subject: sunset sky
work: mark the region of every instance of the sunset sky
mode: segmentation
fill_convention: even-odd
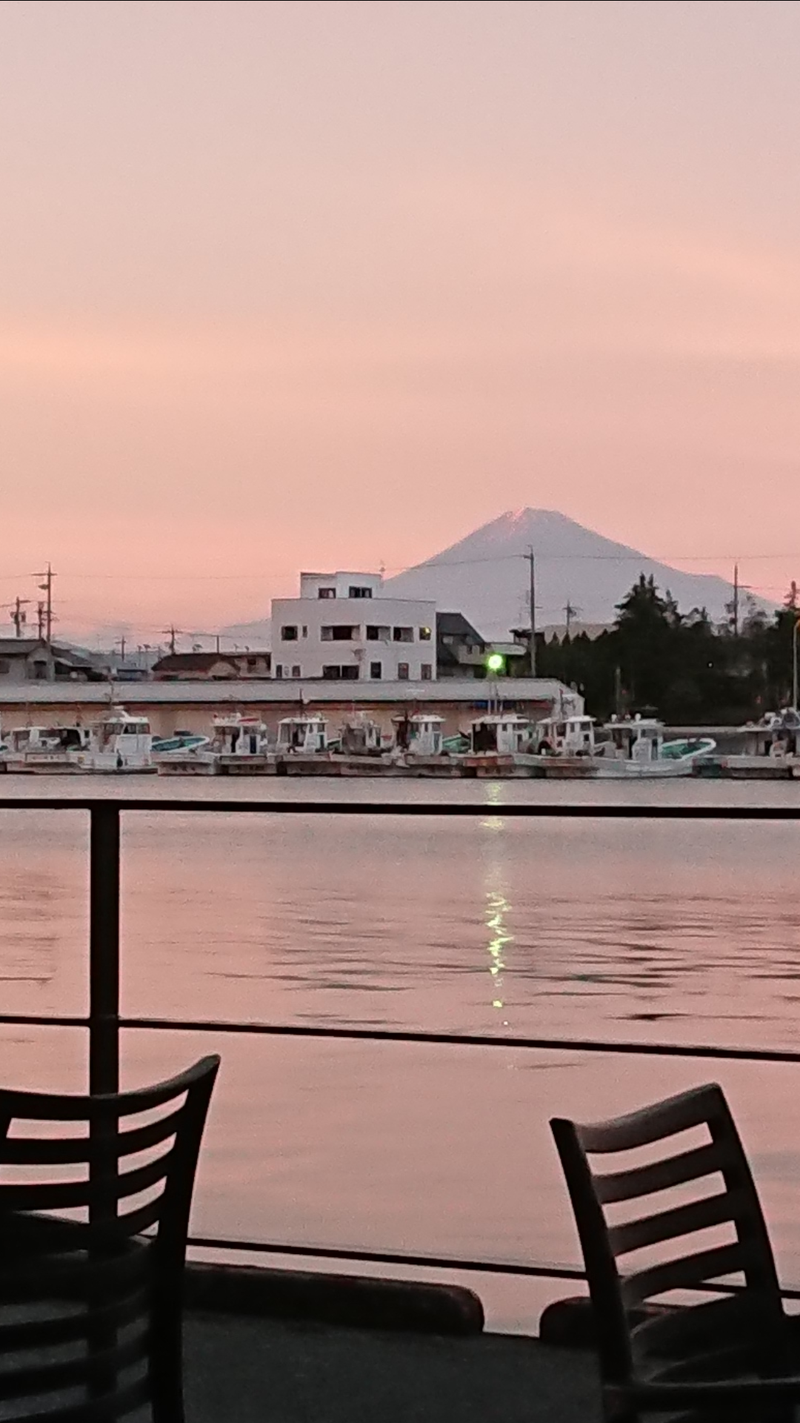
[[[87,635],[126,623],[144,640],[172,622],[189,631],[266,615],[271,594],[292,593],[299,567],[401,567],[429,556],[511,506],[548,506],[677,565],[727,574],[738,555],[745,579],[776,597],[800,568],[800,6],[794,3],[566,0],[270,0],[18,0],[0,5],[0,309],[0,603],[36,593],[29,573],[52,560],[62,629]]]

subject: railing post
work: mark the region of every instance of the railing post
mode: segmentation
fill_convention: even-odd
[[[119,897],[120,875],[120,814],[118,804],[93,805],[90,811],[90,994],[89,1017],[89,1089],[91,1094],[119,1092],[120,926]]]

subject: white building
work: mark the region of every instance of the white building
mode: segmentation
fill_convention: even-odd
[[[272,660],[274,679],[315,679],[359,681],[430,681],[436,679],[436,602],[382,597],[383,580],[380,574],[340,572],[329,574],[301,573],[299,598],[272,600]]]

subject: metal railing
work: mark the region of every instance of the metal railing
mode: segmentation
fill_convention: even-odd
[[[496,814],[509,819],[553,819],[786,822],[800,822],[800,807],[754,807],[561,804],[520,805],[312,801],[267,801],[78,797],[2,797],[0,811],[65,811],[89,813],[89,1015],[0,1014],[0,1025],[85,1028],[89,1035],[89,1089],[93,1094],[119,1091],[120,1032],[130,1030],[165,1031],[424,1044],[453,1047],[559,1051],[774,1063],[800,1063],[800,1051],[598,1039],[538,1037],[264,1023],[203,1019],[181,1019],[123,1015],[120,1008],[120,814],[226,814],[473,818]],[[189,1242],[197,1248],[432,1269],[572,1280],[585,1278],[580,1268],[544,1264],[462,1259],[407,1253],[195,1236]],[[783,1289],[784,1296],[800,1300],[800,1290]]]

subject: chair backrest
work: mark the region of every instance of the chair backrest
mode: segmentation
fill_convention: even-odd
[[[122,1418],[148,1404],[155,1419],[182,1420],[181,1293],[191,1201],[200,1143],[220,1058],[207,1057],[179,1076],[150,1088],[114,1095],[87,1097],[0,1090],[0,1418],[46,1419],[48,1423],[85,1423]]]
[[[550,1123],[566,1179],[585,1262],[604,1383],[701,1381],[713,1378],[778,1375],[789,1367],[789,1342],[774,1260],[764,1218],[742,1144],[721,1087],[711,1083],[618,1119],[588,1126],[556,1118]]]

